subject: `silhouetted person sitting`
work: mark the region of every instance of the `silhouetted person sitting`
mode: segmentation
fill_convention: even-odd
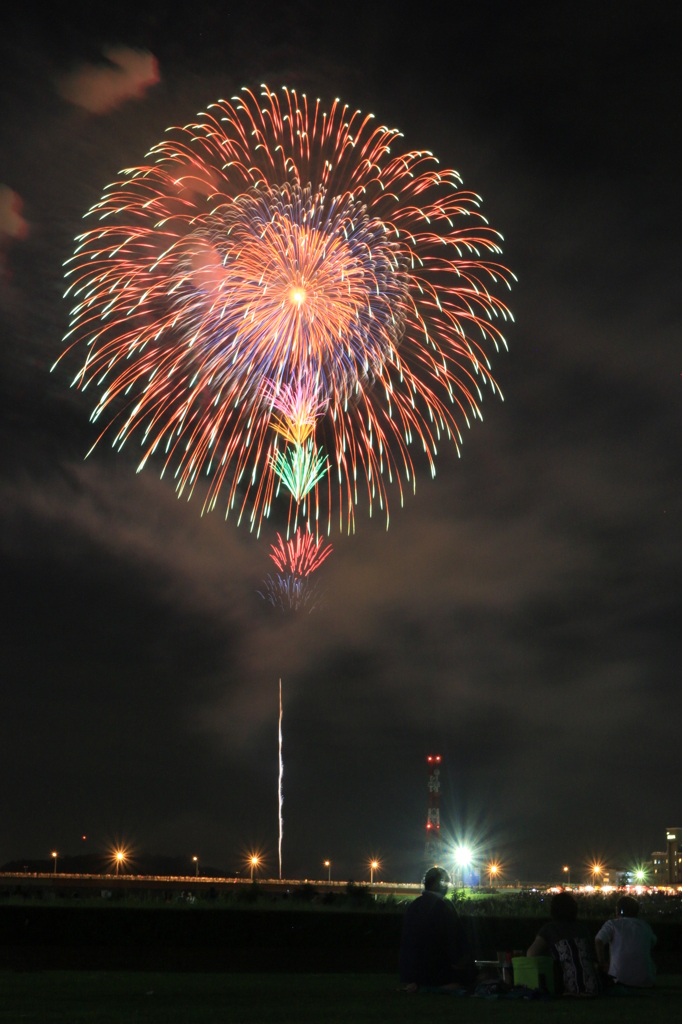
[[[577,921],[578,904],[570,892],[562,892],[552,898],[550,908],[551,921],[541,927],[535,939],[527,952],[528,957],[551,955],[555,961],[555,991],[568,995],[593,996],[598,993],[598,982],[594,960],[592,940],[585,926]]]
[[[417,991],[419,987],[437,988],[444,991],[473,988],[475,977],[475,963],[462,925],[452,901],[445,898],[451,880],[444,869],[434,867],[425,873],[423,894],[412,902],[405,915],[400,956],[400,976],[408,991]]]
[[[656,937],[649,925],[638,918],[640,906],[637,900],[629,895],[619,899],[616,905],[615,919],[608,920],[597,934],[595,942],[598,961],[601,969],[611,978],[623,985],[637,987],[652,987],[655,981],[656,969],[651,957],[651,948],[657,942]]]

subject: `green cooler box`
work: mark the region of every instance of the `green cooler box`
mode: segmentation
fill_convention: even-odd
[[[554,961],[551,957],[541,956],[539,957],[514,957],[512,961],[514,981],[514,985],[524,985],[533,990],[538,989],[554,994],[555,990],[554,979]]]

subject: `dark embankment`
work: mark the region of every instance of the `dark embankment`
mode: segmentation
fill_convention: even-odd
[[[369,972],[396,971],[403,914],[351,911],[342,913],[299,910],[134,908],[124,907],[71,907],[6,905],[0,909],[0,969],[116,969],[208,971]],[[545,919],[495,917],[462,917],[478,959],[494,959],[498,950],[525,949]],[[655,929],[660,939],[656,953],[660,971],[682,973],[682,923],[661,921]],[[590,919],[585,922],[594,934],[602,922]]]

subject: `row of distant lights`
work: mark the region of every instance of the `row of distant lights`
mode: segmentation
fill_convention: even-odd
[[[258,867],[261,862],[261,858],[256,853],[250,856],[249,861],[251,868],[251,877],[253,878],[254,870]],[[374,872],[379,870],[381,866],[379,861],[375,859],[368,862],[371,874],[371,881],[373,881]],[[323,864],[330,874],[331,867],[331,861],[326,859]]]
[[[598,864],[593,864],[590,869],[596,881],[597,876],[603,874],[603,868]],[[646,873],[643,869],[639,868],[634,871],[635,879],[639,882],[643,882],[646,877]],[[566,865],[567,866],[563,866],[563,872],[567,874],[570,880],[570,867]]]
[[[112,858],[115,862],[116,866],[117,875],[120,867],[124,865],[128,857],[127,851],[123,849],[112,850]],[[251,854],[248,859],[251,870],[251,877],[253,878],[254,872],[262,862],[262,858],[257,854]],[[369,862],[369,866],[373,880],[374,872],[380,869],[380,862],[374,859]],[[55,872],[57,867],[58,852],[52,851],[51,855],[54,860]],[[331,860],[324,860],[324,867],[330,871],[331,867]],[[199,858],[196,855],[191,858],[198,871],[198,862]]]
[[[465,868],[472,864],[473,854],[469,847],[461,846],[454,850],[454,860],[458,867]],[[116,864],[116,873],[125,863],[128,856],[126,850],[118,849],[113,852],[112,856]],[[252,854],[249,858],[252,879],[256,870],[262,862],[262,858],[257,854]],[[499,874],[500,868],[498,864],[491,862],[486,866],[486,870],[491,879]],[[368,864],[373,882],[374,872],[379,870],[381,866],[379,860],[373,859]],[[598,864],[593,864],[590,869],[595,881],[599,875],[603,874],[603,868]],[[634,872],[636,881],[640,883],[645,880],[646,874],[644,870],[640,868]],[[569,865],[564,865],[562,870],[567,876],[570,883],[570,869]],[[330,871],[332,862],[326,859],[323,863],[325,868]],[[54,850],[51,855],[55,862],[55,872],[57,864],[58,853]],[[198,858],[195,854],[191,859],[198,871]]]
[[[463,846],[457,848],[454,855],[456,864],[463,868],[471,864],[473,857],[472,850]],[[112,852],[112,857],[116,865],[116,873],[125,863],[128,856],[127,851],[120,848]],[[248,859],[251,870],[251,878],[262,861],[261,856],[257,854],[251,854]],[[372,859],[368,864],[373,882],[374,873],[380,869],[381,865],[377,859]],[[495,876],[499,872],[498,864],[490,863],[486,869],[491,876]],[[331,866],[331,861],[326,859],[323,863],[325,868],[330,872]],[[54,850],[51,855],[54,859],[56,872],[58,853]],[[193,855],[192,860],[198,869],[198,857]],[[563,869],[567,871],[568,867]]]
[[[460,846],[454,849],[453,857],[455,864],[460,868],[465,868],[471,865],[474,860],[474,854],[472,850],[465,846]],[[500,873],[500,867],[496,862],[491,862],[486,865],[485,870],[491,880]],[[599,863],[595,863],[590,866],[589,870],[593,877],[595,884],[598,877],[604,873],[603,867]],[[646,874],[645,870],[641,868],[637,868],[633,873],[637,883],[643,883],[646,879]],[[568,876],[567,879],[570,883],[570,866],[564,865],[562,870]]]

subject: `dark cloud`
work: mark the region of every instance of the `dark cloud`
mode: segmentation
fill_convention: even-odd
[[[233,864],[246,844],[276,842],[276,687],[285,679],[285,858],[289,871],[311,876],[323,857],[358,878],[363,857],[380,852],[395,875],[417,872],[425,803],[424,756],[436,750],[445,757],[444,818],[453,835],[472,828],[526,877],[598,852],[622,862],[658,847],[667,819],[674,818],[680,603],[679,315],[676,297],[677,201],[669,158],[670,43],[657,7],[642,21],[590,12],[591,32],[583,32],[588,7],[560,5],[533,18],[506,5],[481,4],[448,34],[449,58],[427,13],[408,27],[369,12],[351,41],[345,20],[332,35],[311,5],[256,31],[247,14],[226,26],[217,6],[178,27],[129,15],[126,44],[158,53],[165,81],[144,103],[83,126],[60,107],[38,104],[29,77],[14,76],[1,133],[17,142],[1,179],[21,182],[33,229],[14,261],[15,296],[5,330],[1,557],[6,591],[2,796],[8,810],[1,855],[41,854],[53,844],[71,849],[73,836],[129,832],[141,846],[171,853],[197,848],[207,860]],[[403,510],[393,494],[390,529],[360,512],[355,536],[331,536],[336,550],[321,571],[327,599],[313,614],[290,619],[270,614],[254,592],[268,569],[268,534],[259,541],[218,513],[200,518],[200,502],[181,503],[151,469],[135,476],[135,451],[112,455],[105,446],[80,463],[92,442],[87,396],[68,391],[69,366],[49,375],[65,320],[59,276],[80,216],[119,167],[134,163],[164,130],[242,82],[283,76],[333,95],[344,91],[462,170],[466,184],[484,193],[487,216],[508,238],[505,257],[521,280],[510,301],[518,321],[494,367],[506,401],[488,398],[461,451],[441,450],[435,482],[422,473]],[[93,60],[90,52],[24,38],[49,81],[59,61]],[[92,29],[91,50],[112,41]],[[26,139],[25,124],[33,124],[39,148]]]

